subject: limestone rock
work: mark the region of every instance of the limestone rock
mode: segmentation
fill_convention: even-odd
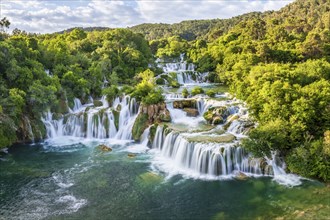
[[[196,106],[196,100],[192,99],[190,100],[177,100],[173,102],[173,108],[183,109],[186,108],[196,108],[197,104]]]
[[[193,117],[197,117],[199,114],[198,110],[194,108],[186,108],[182,109],[187,113],[187,116]]]
[[[236,179],[241,180],[245,180],[249,178],[247,175],[241,172],[237,172],[239,173],[235,176]]]
[[[112,148],[107,146],[103,144],[100,144],[100,146],[99,144],[97,148],[104,152],[111,152],[112,150]]]
[[[221,106],[217,107],[213,107],[208,109],[203,115],[204,118],[208,123],[213,124],[219,124],[224,123],[226,117],[227,118],[229,116],[229,112],[225,106]]]

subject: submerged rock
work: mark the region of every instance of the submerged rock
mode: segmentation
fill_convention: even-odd
[[[111,152],[112,150],[112,148],[103,144],[101,144],[96,147],[102,151],[107,152]]]
[[[236,176],[234,177],[238,180],[247,180],[249,177],[245,174],[241,172],[238,172]]]
[[[129,153],[127,156],[129,157],[127,158],[132,158],[136,157],[136,154]]]

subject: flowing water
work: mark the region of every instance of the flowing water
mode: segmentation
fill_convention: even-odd
[[[198,116],[191,117],[181,109],[174,108],[173,101],[184,99],[179,92],[174,93],[166,89],[166,105],[172,117],[172,123],[158,126],[153,141],[148,140],[152,128],[147,128],[142,135],[139,143],[132,141],[132,127],[138,112],[138,104],[128,96],[115,99],[110,104],[103,96],[100,100],[101,105],[94,106],[92,98],[88,104],[82,104],[79,99],[74,99],[74,107],[65,115],[58,115],[47,112],[43,118],[48,138],[42,143],[30,145],[15,145],[6,152],[0,152],[0,219],[224,219],[268,219],[278,217],[305,217],[308,209],[319,218],[326,216],[330,209],[329,198],[325,193],[330,193],[325,186],[317,181],[307,180],[292,174],[285,174],[285,165],[275,153],[269,158],[254,158],[237,144],[246,136],[249,114],[244,104],[223,94],[219,95],[220,99],[210,99],[204,96],[195,97]],[[201,115],[210,108],[224,105],[227,109],[226,122],[216,126],[207,124]],[[112,148],[111,152],[102,151],[97,145],[104,144]],[[181,62],[177,64],[178,68],[190,68],[194,71],[193,66]],[[186,87],[190,90],[197,81],[192,82],[187,81]],[[172,72],[175,65],[169,64],[164,70],[170,66]]]

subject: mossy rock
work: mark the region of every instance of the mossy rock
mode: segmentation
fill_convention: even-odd
[[[112,111],[114,118],[114,123],[117,130],[119,129],[119,120],[120,112],[115,110],[112,110]]]
[[[159,119],[163,122],[171,122],[171,116],[169,111],[168,110],[164,110],[159,116]]]
[[[99,100],[94,100],[93,103],[94,107],[98,107],[103,106],[103,103]]]
[[[112,148],[107,146],[103,144],[101,144],[97,146],[98,149],[104,152],[111,152],[112,150]]]
[[[216,125],[219,124],[223,123],[224,121],[222,117],[221,116],[217,116],[213,118],[212,124]]]
[[[132,130],[132,135],[134,140],[136,141],[140,141],[140,138],[144,131],[148,126],[149,125],[148,120],[148,114],[142,113],[140,113],[137,117],[134,123]]]
[[[192,99],[188,100],[177,100],[173,102],[173,108],[183,109],[186,108],[196,108],[197,104],[196,105],[196,100]]]
[[[234,135],[230,134],[226,134],[222,135],[199,135],[187,137],[187,140],[190,142],[194,142],[211,143],[228,143],[233,142],[236,138]]]
[[[163,180],[163,177],[153,172],[147,172],[138,176],[136,180],[139,185],[143,187],[146,187],[160,184]]]

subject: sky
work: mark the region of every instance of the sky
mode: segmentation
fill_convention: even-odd
[[[9,32],[15,28],[29,32],[42,33],[52,33],[74,27],[125,27],[132,26],[143,23],[175,23],[185,20],[221,18],[228,18],[250,12],[257,11],[277,10],[294,1],[292,0],[178,0],[78,0],[0,0],[0,18],[7,17],[11,23]]]

